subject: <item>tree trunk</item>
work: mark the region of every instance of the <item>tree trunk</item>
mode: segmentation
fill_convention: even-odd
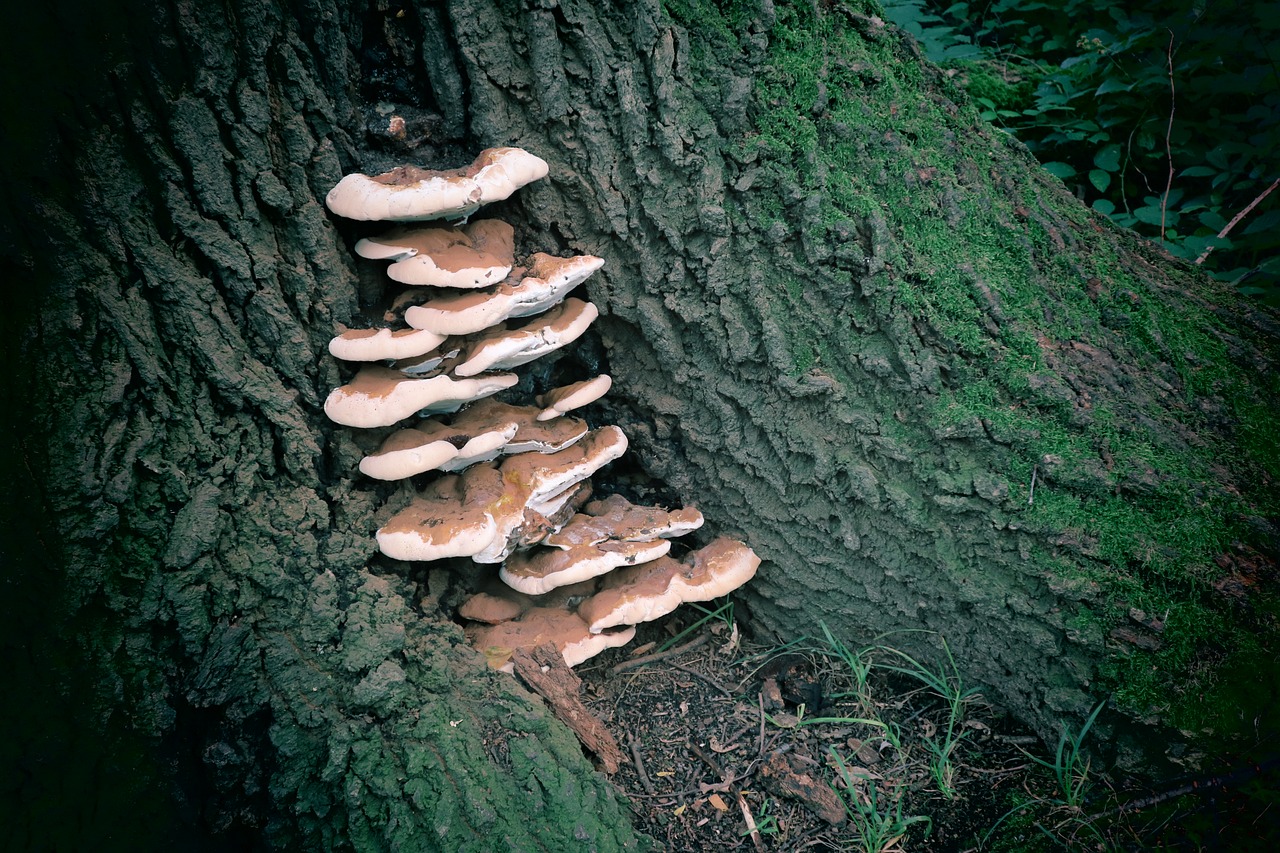
[[[69,82],[85,85],[42,172],[15,185],[25,219],[6,256],[10,277],[43,284],[36,309],[5,311],[16,356],[8,372],[26,412],[15,450],[27,528],[39,531],[14,596],[28,671],[60,673],[42,702],[85,692],[105,763],[63,792],[90,798],[78,827],[21,824],[38,841],[108,831],[110,798],[172,788],[180,793],[173,813],[156,808],[147,825],[200,832],[228,847],[613,850],[635,846],[624,807],[542,705],[471,652],[448,617],[424,605],[425,573],[375,555],[372,530],[408,498],[408,489],[373,485],[355,471],[365,440],[325,421],[319,404],[342,375],[324,347],[335,328],[384,298],[382,272],[354,261],[349,247],[361,229],[328,217],[321,199],[342,174],[404,163],[458,166],[485,146],[517,144],[550,161],[551,175],[497,207],[531,250],[594,253],[608,262],[587,287],[603,315],[595,326],[614,385],[605,413],[631,436],[633,455],[719,531],[743,538],[766,560],[738,615],[758,636],[787,639],[828,627],[855,643],[882,642],[939,658],[945,642],[968,680],[1048,737],[1113,693],[1108,723],[1130,762],[1191,761],[1224,742],[1243,747],[1256,709],[1274,701],[1277,431],[1275,320],[1079,205],[1013,141],[979,122],[962,94],[879,21],[869,4],[507,2],[332,3],[191,0],[158,10],[100,9],[96,18],[49,20],[48,32],[85,51]],[[80,710],[65,707],[23,725],[77,730]],[[36,777],[58,756],[18,749]],[[46,140],[38,112],[25,139]]]

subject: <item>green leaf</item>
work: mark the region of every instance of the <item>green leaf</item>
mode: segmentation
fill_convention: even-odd
[[[1144,206],[1133,211],[1134,215],[1139,221],[1153,225],[1160,225],[1162,220],[1161,209],[1157,206]]]
[[[1094,93],[1097,96],[1119,91],[1130,91],[1134,85],[1114,78],[1109,78],[1098,86]]]
[[[1207,166],[1193,166],[1183,170],[1179,174],[1180,177],[1203,177],[1217,174],[1217,170]]]
[[[1274,209],[1264,213],[1252,221],[1245,229],[1243,233],[1246,235],[1261,233],[1273,230],[1280,222],[1280,210]]]
[[[1199,215],[1199,221],[1205,226],[1209,228],[1216,233],[1221,231],[1227,224],[1227,220],[1216,210],[1207,210]]]
[[[1060,179],[1065,179],[1074,176],[1076,172],[1075,168],[1066,163],[1057,161],[1047,163],[1043,164],[1043,168]]]
[[[1111,175],[1106,171],[1095,169],[1088,173],[1089,182],[1100,192],[1105,192],[1108,188],[1111,182]]]
[[[1101,214],[1109,216],[1115,212],[1116,208],[1115,204],[1109,200],[1100,198],[1096,200],[1092,203],[1092,208]]]
[[[1093,159],[1094,164],[1099,169],[1109,172],[1117,172],[1119,169],[1121,153],[1121,149],[1119,145],[1114,143],[1106,146],[1096,153]]]

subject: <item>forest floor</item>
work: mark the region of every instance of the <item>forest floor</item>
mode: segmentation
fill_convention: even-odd
[[[1280,839],[1280,767],[1265,767],[1224,780],[1205,777],[1176,797],[1179,786],[1123,792],[1084,757],[1055,759],[1037,738],[1008,721],[962,681],[953,663],[931,669],[886,646],[851,651],[829,637],[801,640],[782,648],[758,648],[743,640],[726,606],[680,632],[678,621],[642,627],[636,648],[611,651],[574,671],[583,679],[582,700],[616,737],[626,761],[611,778],[631,804],[637,828],[667,850],[828,851],[1239,850],[1280,849],[1264,841]]]

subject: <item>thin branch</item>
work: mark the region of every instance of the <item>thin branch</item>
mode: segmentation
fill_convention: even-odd
[[[1170,39],[1167,51],[1167,62],[1169,82],[1171,93],[1171,101],[1165,141],[1168,169],[1166,187],[1161,200],[1161,240],[1165,240],[1166,228],[1166,214],[1168,198],[1171,191],[1174,174],[1174,169],[1171,150],[1171,135],[1176,107],[1176,92],[1173,69],[1173,47],[1175,37],[1173,31],[1169,29]]]
[[[704,633],[682,646],[662,652],[658,652],[620,663],[614,667],[611,672],[615,675],[627,670],[670,657],[677,656],[705,644],[710,640],[710,636]]]
[[[1218,233],[1217,238],[1225,238],[1233,228],[1273,191],[1280,185],[1280,178],[1278,178],[1249,204],[1232,218],[1222,230]],[[1197,265],[1202,264],[1216,247],[1210,244],[1195,261]]]

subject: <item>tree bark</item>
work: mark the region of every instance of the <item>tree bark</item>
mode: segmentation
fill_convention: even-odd
[[[11,312],[9,377],[26,413],[12,446],[36,543],[22,553],[58,579],[23,578],[17,622],[52,644],[29,656],[30,671],[67,673],[47,702],[83,690],[112,760],[72,791],[98,788],[122,754],[158,756],[134,787],[179,792],[176,808],[151,818],[226,844],[311,849],[626,849],[636,846],[623,806],[562,726],[509,678],[488,671],[430,599],[423,571],[377,557],[371,532],[408,498],[408,487],[373,486],[355,471],[367,440],[326,422],[319,404],[342,375],[324,347],[335,329],[385,298],[381,271],[354,261],[348,247],[364,229],[329,219],[321,199],[342,174],[394,165],[456,166],[485,146],[517,144],[550,161],[551,175],[492,211],[516,224],[526,250],[595,253],[608,261],[587,287],[601,311],[597,351],[616,380],[605,413],[629,434],[635,457],[720,532],[742,537],[766,560],[738,615],[758,636],[785,639],[829,627],[841,637],[941,655],[944,641],[967,679],[1047,737],[1114,692],[1108,727],[1130,761],[1192,760],[1224,741],[1240,746],[1253,710],[1273,701],[1275,494],[1276,320],[1083,208],[1015,142],[980,123],[960,92],[860,4],[506,2],[374,3],[189,1],[144,11],[125,3],[90,20],[50,17],[48,30],[85,48],[84,99],[59,119],[47,170],[14,185],[22,216],[5,256],[12,277],[40,284],[38,307]],[[40,841],[66,831],[29,818],[20,831]],[[407,118],[404,137],[389,131],[391,114]],[[70,709],[47,726],[78,726]]]

